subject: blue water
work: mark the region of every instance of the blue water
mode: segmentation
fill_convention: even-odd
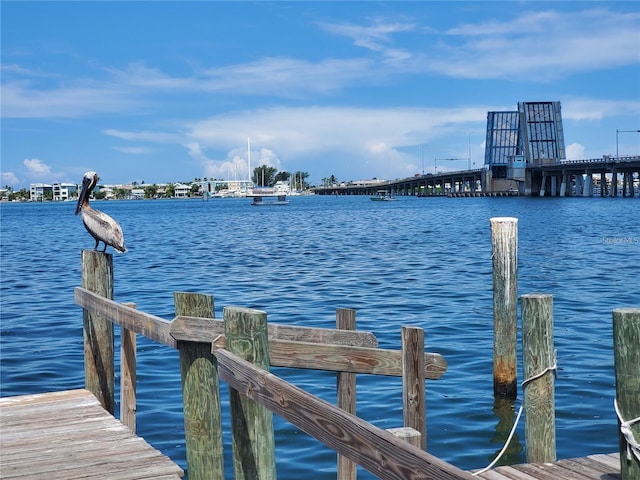
[[[519,294],[538,292],[554,294],[555,344],[558,351],[559,376],[556,382],[557,454],[561,458],[617,451],[611,321],[612,308],[640,305],[640,232],[638,199],[564,198],[399,198],[397,202],[373,203],[366,197],[292,197],[290,206],[254,208],[247,199],[95,202],[95,206],[121,221],[129,252],[114,257],[115,300],[136,302],[138,309],[172,320],[174,291],[213,293],[218,318],[224,306],[236,305],[266,310],[269,322],[334,328],[336,307],[356,308],[358,329],[374,331],[382,348],[399,349],[401,325],[423,326],[428,351],[440,352],[450,364],[441,380],[427,382],[428,451],[464,469],[485,467],[500,449],[519,402],[494,411],[492,372],[492,294],[490,217],[509,216],[519,217]],[[80,250],[94,247],[71,203],[2,204],[1,211],[1,395],[7,396],[83,387],[82,311],[74,304],[73,287],[80,285]],[[185,468],[178,353],[139,337],[138,396],[138,433]],[[335,478],[335,454],[291,425],[275,417],[278,479],[296,479],[316,470],[318,479]],[[358,375],[358,415],[384,429],[402,425],[401,379]],[[287,380],[335,404],[335,375],[316,371],[274,369]],[[522,419],[505,462],[524,462],[524,423]],[[233,478],[228,416],[225,410],[225,467],[228,478]],[[372,478],[364,471],[358,478]]]

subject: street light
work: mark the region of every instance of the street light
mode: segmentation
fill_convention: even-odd
[[[477,132],[470,132],[468,136],[468,147],[469,151],[468,164],[468,170],[471,170],[471,135],[474,134],[479,133]]]
[[[424,144],[426,145],[422,145],[421,149],[422,163],[422,174],[424,177],[424,148],[428,146],[428,144]]]
[[[619,160],[618,143],[618,134],[621,133],[640,133],[640,130],[620,130],[616,129],[616,162],[620,161]]]

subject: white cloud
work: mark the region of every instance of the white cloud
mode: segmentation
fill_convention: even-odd
[[[576,143],[572,143],[566,147],[566,160],[581,160],[585,158],[585,149],[583,145]]]
[[[593,98],[574,98],[570,97],[562,101],[562,114],[563,120],[574,120],[578,121],[597,120],[612,116],[624,116],[626,115],[637,116],[640,111],[640,100],[608,100]]]
[[[6,185],[10,185],[11,186],[16,185],[20,183],[19,180],[16,175],[12,172],[0,172],[0,177],[2,186]]]
[[[120,152],[129,154],[138,155],[151,153],[152,149],[145,147],[138,147],[132,146],[130,147],[114,147],[114,150],[120,151]]]
[[[638,13],[619,13],[604,9],[593,9],[581,11],[563,12],[556,11],[526,12],[511,20],[463,24],[449,30],[446,37],[428,52],[428,56],[425,60],[431,69],[444,75],[463,78],[509,78],[545,81],[573,74],[634,64],[638,63],[638,32],[640,17]]]
[[[26,159],[22,162],[27,169],[29,173],[35,176],[51,176],[52,174],[51,168],[41,160],[37,159]]]

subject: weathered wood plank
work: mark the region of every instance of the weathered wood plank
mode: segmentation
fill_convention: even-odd
[[[176,340],[171,336],[170,331],[171,322],[156,316],[139,311],[100,296],[80,287],[75,287],[75,302],[78,306],[95,312],[108,319],[112,322],[144,336],[150,339],[176,349],[177,344]]]
[[[141,479],[162,478],[166,480],[182,478],[183,473],[181,468],[142,439],[104,410],[96,397],[86,390],[12,397],[0,399],[0,463],[2,467],[2,479],[56,480],[61,479]]]
[[[211,352],[209,343],[178,341],[181,375],[184,419],[186,455],[189,468],[189,477],[193,480],[224,480],[222,422],[220,400],[220,388],[217,370],[217,361]],[[175,315],[187,314],[210,318],[209,322],[213,322],[214,312],[214,296],[188,292],[174,292]]]
[[[619,454],[601,454],[580,458],[565,459],[551,463],[544,463],[522,464],[498,467],[478,475],[476,478],[487,480],[602,480],[620,480]]]
[[[336,375],[337,393],[337,406],[344,411],[356,415],[356,374],[349,372],[342,372],[338,371]],[[336,311],[336,328],[342,330],[355,331],[356,327],[356,313],[355,309],[339,308]],[[337,456],[337,477],[341,480],[355,480],[357,477],[357,471],[356,464],[339,453]]]
[[[315,343],[326,343],[340,345],[371,347],[377,347],[377,339],[371,332],[361,331],[352,331],[321,328],[292,326],[275,324],[268,324],[268,330],[269,340],[280,339],[278,340],[301,341]],[[224,326],[222,320],[213,321],[199,317],[179,315],[172,321],[171,332],[176,339],[184,341],[211,342],[217,337],[224,334]]]
[[[307,393],[262,369],[258,368],[223,349],[215,351],[219,364],[220,377],[236,390],[268,408],[302,430],[316,438],[339,453],[351,459],[383,480],[404,480],[437,478],[441,480],[471,480],[475,477],[395,437],[391,434],[339,409],[332,405]]]
[[[392,376],[402,376],[402,351],[363,347],[354,347],[339,345],[330,345],[295,341],[269,340],[271,366],[335,371]],[[426,379],[438,379],[446,372],[447,362],[440,354],[430,353],[424,353],[424,374]],[[212,347],[212,352],[225,347],[226,343],[224,337],[218,337]]]
[[[120,383],[120,421],[135,433],[136,429],[136,419],[137,403],[136,398],[137,368],[136,356],[137,350],[136,333],[124,327],[121,327],[120,369],[121,382]],[[136,309],[136,303],[127,303],[125,306]]]

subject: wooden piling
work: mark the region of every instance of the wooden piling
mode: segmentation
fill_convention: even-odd
[[[640,308],[622,308],[613,310],[613,338],[616,385],[616,403],[619,419],[620,466],[622,480],[632,480],[640,478],[640,452],[637,446],[640,441]],[[636,445],[635,449],[629,445],[635,441]],[[628,422],[623,425],[621,422]]]
[[[230,404],[232,428],[232,438],[235,478],[239,480],[264,480],[276,478],[275,461],[275,447],[273,427],[273,412],[230,387]],[[223,311],[225,328],[226,346],[228,351],[268,372],[270,363],[269,354],[266,312],[238,307],[225,307]],[[262,389],[262,384],[254,384],[253,389],[258,390]]]
[[[403,403],[403,421],[404,427],[409,427],[421,433],[420,447],[426,450],[426,413],[424,363],[424,331],[420,328],[403,326],[401,330],[402,340],[402,381]]]
[[[337,406],[348,413],[356,415],[356,374],[349,372],[337,372]],[[357,467],[355,463],[339,453],[337,456],[337,478],[344,480],[355,480],[357,476]],[[355,330],[356,322],[356,313],[354,309],[338,308],[336,311],[336,325],[337,329],[346,330]]]
[[[494,352],[494,395],[513,399],[517,397],[516,351],[517,347],[517,251],[518,243],[517,218],[507,217],[495,217],[490,219],[492,248],[493,278]]]
[[[224,480],[224,471],[222,432],[222,418],[219,391],[219,382],[216,359],[211,352],[211,343],[177,341],[180,358],[182,385],[186,451],[189,480]],[[174,300],[176,317],[182,315],[209,318],[214,318],[214,306],[213,297],[208,295],[184,292],[174,292]]]
[[[545,294],[530,294],[522,296],[522,330],[524,391],[525,433],[526,454],[528,463],[539,463],[552,462],[556,460],[555,412],[554,399],[554,384],[556,364],[553,342],[553,296]]]
[[[91,314],[83,309],[85,388],[93,393],[108,412],[114,414],[115,403],[114,344],[114,324],[98,315]],[[82,250],[82,287],[90,291],[109,299],[113,300],[113,258],[111,254],[90,250]]]
[[[136,332],[122,326],[120,337],[120,374],[121,378],[120,385],[120,421],[135,433],[136,429],[136,412],[137,408],[136,393],[136,380],[137,376],[136,363]],[[136,303],[125,303],[124,305],[131,308],[136,308]]]

